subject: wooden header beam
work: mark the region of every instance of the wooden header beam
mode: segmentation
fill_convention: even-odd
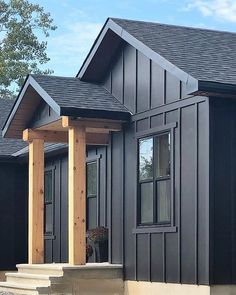
[[[62,125],[64,128],[75,127],[82,127],[86,129],[86,132],[91,132],[91,133],[95,132],[99,133],[113,131],[120,131],[122,128],[122,122],[119,121],[119,122],[111,120],[104,120],[98,119],[94,120],[84,119],[74,119],[74,120],[69,117],[65,116],[62,116]]]
[[[23,132],[23,140],[26,141],[31,141],[35,139],[40,139],[45,141],[46,142],[57,142],[64,143],[68,142],[68,134],[65,130],[64,132],[58,131],[51,131],[41,130],[25,129]]]
[[[26,141],[30,142],[36,139],[39,139],[45,141],[43,142],[62,143],[68,143],[68,134],[67,130],[65,131],[55,131],[39,130],[27,129],[23,131],[23,140]],[[86,133],[86,144],[89,145],[107,145],[109,142],[109,135],[106,133],[97,134],[93,133]]]

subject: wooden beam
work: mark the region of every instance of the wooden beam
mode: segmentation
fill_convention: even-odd
[[[86,144],[89,145],[108,145],[109,143],[109,135],[107,134],[101,133],[103,134],[96,133],[98,134],[92,133],[86,133]]]
[[[46,142],[52,142],[59,143],[57,142],[63,143],[67,143],[68,141],[68,135],[66,131],[56,131],[38,130],[27,129],[23,131],[23,140],[26,141],[31,141],[35,139],[40,139],[45,141]]]
[[[44,144],[43,140],[39,139],[33,139],[29,144],[29,204],[28,211],[29,209],[28,232],[28,258],[29,264],[36,263],[44,263]]]
[[[69,190],[68,201],[69,210],[68,219],[69,229],[68,227],[69,239],[69,263],[73,265],[82,265],[86,263],[86,165],[86,135],[85,128],[81,127],[70,127],[69,130],[69,143],[68,160],[69,164],[68,183]]]
[[[67,130],[65,131],[58,131],[38,130],[27,129],[23,131],[23,140],[26,141],[31,141],[36,139],[40,139],[46,142],[59,143],[68,143],[68,134]],[[105,133],[86,133],[86,144],[89,145],[107,145],[109,142],[109,134]]]
[[[120,131],[122,128],[122,123],[120,122],[109,120],[103,120],[99,119],[95,120],[83,119],[74,119],[74,120],[69,117],[65,116],[62,116],[62,126],[66,128],[73,127],[82,127],[86,128],[86,131],[89,132],[99,132],[98,130],[102,130],[100,132],[111,131]]]

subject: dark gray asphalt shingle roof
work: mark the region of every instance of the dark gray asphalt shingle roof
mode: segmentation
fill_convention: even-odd
[[[68,77],[47,76],[41,75],[31,75],[38,83],[49,95],[60,107],[65,107],[82,109],[97,110],[108,111],[125,112],[129,112],[124,106],[101,85],[84,82],[80,81],[78,78]]]
[[[236,84],[236,33],[184,27],[147,22],[129,20],[112,18],[112,20],[137,39],[175,65],[198,80],[210,81],[223,83]]]
[[[22,140],[8,139],[3,139],[0,133],[0,157],[3,156],[9,156],[26,146],[26,145]],[[14,101],[10,100],[2,99],[0,99],[0,130],[1,130],[4,123],[9,114],[10,111],[13,105]]]

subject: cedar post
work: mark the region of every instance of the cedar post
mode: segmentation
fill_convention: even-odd
[[[36,263],[44,263],[44,141],[41,139],[33,139],[29,144],[29,204],[28,237],[28,260],[29,264]]]
[[[69,161],[68,184],[69,192],[68,199],[69,211],[68,218],[69,245],[69,263],[73,265],[82,265],[86,263],[86,198],[85,200],[86,192],[86,132],[84,127],[69,127],[68,134],[69,132],[69,136],[68,163]]]

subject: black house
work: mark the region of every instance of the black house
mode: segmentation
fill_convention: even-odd
[[[106,22],[78,73],[75,78],[29,75],[3,127],[4,138],[23,139],[29,142],[29,263],[62,262],[78,265],[85,263],[85,230],[104,225],[109,230],[108,257],[109,264],[122,264],[124,275],[124,294],[141,294],[155,292],[161,294],[234,294],[236,279],[236,183],[235,179],[236,169],[235,145],[236,141],[236,34],[232,33],[167,25],[145,22],[109,18]],[[18,161],[27,162],[28,148],[23,148],[16,153]],[[43,208],[44,214],[38,213],[37,208]],[[48,142],[45,148],[45,166],[44,161],[44,142]],[[44,191],[44,200],[40,195]]]

